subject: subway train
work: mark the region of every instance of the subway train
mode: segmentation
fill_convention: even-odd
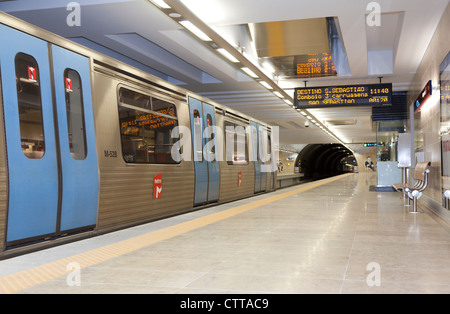
[[[0,258],[109,232],[188,212],[211,204],[228,202],[276,189],[276,173],[273,158],[268,159],[261,156],[274,154],[273,127],[127,65],[3,13],[0,13],[0,86]]]

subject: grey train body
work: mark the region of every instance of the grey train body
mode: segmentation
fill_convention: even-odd
[[[253,196],[257,193],[273,191],[276,186],[276,171],[262,172],[261,167],[273,161],[260,161],[258,150],[264,149],[268,154],[273,154],[270,126],[196,94],[168,83],[149,74],[38,28],[5,14],[0,13],[0,41],[5,42],[11,35],[15,38],[1,54],[0,143],[0,258],[101,234],[187,212],[212,204],[217,204]],[[245,151],[227,157],[226,136],[243,144]],[[218,160],[209,161],[197,151],[209,141],[215,141],[214,153]],[[212,125],[223,132],[202,139],[195,134]],[[229,126],[246,128],[249,132],[237,136],[226,131]],[[35,41],[43,47],[35,54],[27,49],[27,41]],[[177,138],[170,138],[175,127],[190,132]],[[174,159],[169,155],[178,149],[186,158],[180,161]],[[65,66],[64,62],[72,59],[80,62]],[[44,163],[44,170],[34,171]],[[176,147],[178,141],[185,144],[181,147]]]

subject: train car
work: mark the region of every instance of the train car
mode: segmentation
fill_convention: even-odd
[[[212,204],[227,202],[274,190],[276,178],[272,128],[268,125],[120,62],[2,13],[0,17],[0,95],[0,258],[101,234],[187,212]]]

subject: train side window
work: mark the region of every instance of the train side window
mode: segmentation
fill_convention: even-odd
[[[32,56],[22,53],[18,53],[15,58],[15,65],[17,89],[19,118],[20,127],[21,143],[22,150],[25,156],[30,159],[42,159],[45,153],[45,147],[44,130],[42,112],[42,106],[40,80],[38,64]]]
[[[194,120],[194,132],[196,146],[195,150],[196,154],[196,158],[195,161],[202,162],[203,162],[203,140],[202,135],[203,137],[202,126],[202,120],[200,116],[200,114],[198,110],[194,110],[193,114]]]
[[[119,94],[119,99],[121,104],[124,105],[130,105],[136,107],[138,107],[142,109],[151,110],[151,101],[150,96],[139,93],[138,92],[123,88],[121,88]]]
[[[228,165],[248,165],[248,147],[247,134],[244,127],[240,125],[225,121],[225,127],[226,149],[226,159]]]
[[[174,138],[172,132],[178,125],[177,113],[175,105],[169,102],[123,88],[119,88],[119,119],[121,134],[122,152],[124,160],[128,163],[149,164],[179,164],[172,157],[172,148],[179,139],[176,135]],[[158,105],[152,106],[153,103]]]
[[[210,132],[206,132],[207,135],[206,140],[207,146],[208,144],[207,150],[208,154],[212,154],[211,155],[209,159],[210,160],[214,163],[216,160],[215,156],[216,152],[216,150],[213,140],[214,142],[215,134],[215,130],[213,129],[214,130],[210,130]],[[206,123],[207,123],[206,127],[213,127],[213,120],[211,115],[209,114],[207,114],[206,119]]]
[[[159,113],[174,116],[175,114],[175,106],[172,104],[160,99],[154,98],[152,98],[152,110]]]
[[[76,160],[82,160],[86,159],[87,153],[85,127],[84,112],[83,97],[81,79],[77,71],[70,69],[66,69],[64,73],[64,81],[66,105],[67,122],[68,130],[69,145],[71,156]]]

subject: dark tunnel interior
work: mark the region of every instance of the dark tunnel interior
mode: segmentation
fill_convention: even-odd
[[[349,172],[354,172],[357,168],[357,164],[356,159],[351,151],[341,144],[309,144],[298,155],[295,165],[299,168],[299,173],[304,173],[304,179],[309,180],[307,179],[315,180],[329,177]]]

